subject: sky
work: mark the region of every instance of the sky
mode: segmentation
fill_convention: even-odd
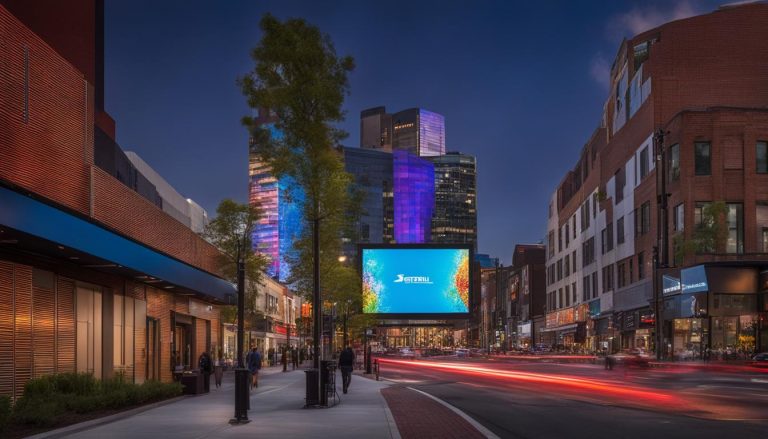
[[[267,11],[280,19],[303,18],[330,36],[339,55],[353,55],[357,68],[349,75],[350,93],[345,102],[346,120],[339,126],[350,134],[343,145],[359,147],[359,114],[362,109],[383,105],[391,112],[419,106],[445,115],[447,150],[476,155],[478,179],[478,250],[510,263],[514,244],[540,242],[545,235],[548,201],[566,172],[574,166],[581,149],[598,125],[608,92],[608,71],[622,39],[671,20],[713,11],[721,3],[708,0],[660,1],[411,1],[175,0],[112,0],[105,2],[105,108],[117,122],[117,140],[123,149],[136,152],[184,196],[194,199],[212,215],[223,198],[247,202],[248,172],[247,134],[239,119],[250,112],[235,81],[254,67],[249,52],[260,41],[259,19]]]

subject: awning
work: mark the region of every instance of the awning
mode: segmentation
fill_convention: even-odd
[[[112,268],[130,273],[138,273],[152,277],[154,281],[175,285],[214,300],[226,301],[228,295],[236,294],[236,288],[232,283],[159,252],[138,242],[119,235],[87,220],[6,188],[0,186],[0,227],[8,227],[31,237],[37,241],[29,244],[44,248],[47,241],[53,249],[59,245],[99,260],[109,262],[111,266],[82,265],[86,268]]]

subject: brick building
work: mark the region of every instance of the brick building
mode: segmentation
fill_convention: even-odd
[[[216,275],[216,249],[161,209],[152,187],[129,166],[115,140],[114,122],[103,110],[103,1],[87,0],[75,2],[1,0],[0,5],[0,66],[0,228],[0,351],[5,356],[0,368],[0,394],[19,397],[27,379],[54,372],[91,372],[98,378],[108,377],[119,371],[138,383],[148,379],[171,380],[174,369],[195,367],[202,351],[216,352],[221,343],[218,305],[235,292],[233,285]]]
[[[550,337],[542,342],[578,349],[613,350],[624,348],[655,349],[657,314],[655,298],[658,294],[663,355],[685,358],[698,356],[707,348],[720,352],[768,350],[767,302],[762,272],[768,264],[768,208],[766,146],[768,127],[768,5],[761,3],[724,6],[711,13],[664,24],[622,42],[610,73],[611,88],[599,126],[585,145],[574,168],[566,174],[551,198],[547,224],[547,327]]]

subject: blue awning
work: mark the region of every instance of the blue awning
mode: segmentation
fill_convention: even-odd
[[[236,287],[229,282],[115,233],[79,217],[3,187],[0,187],[0,224],[27,234],[47,240],[153,277],[215,299],[225,301],[228,296],[236,293]]]

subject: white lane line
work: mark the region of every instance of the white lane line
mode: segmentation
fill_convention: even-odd
[[[479,423],[459,409],[452,405],[430,394],[414,388],[412,387],[406,387],[409,389],[415,391],[432,399],[439,403],[448,408],[461,417],[480,432],[483,435],[488,439],[500,439],[500,437],[496,435],[488,429]]]

